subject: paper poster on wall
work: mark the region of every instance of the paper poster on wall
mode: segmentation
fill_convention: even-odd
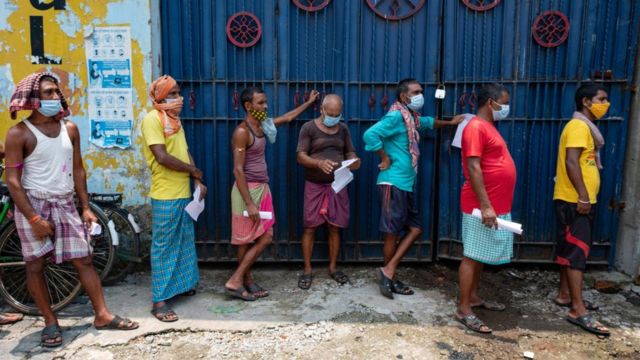
[[[132,93],[132,89],[91,89],[88,97],[89,105],[89,117],[91,120],[91,134],[90,139],[91,143],[100,147],[114,147],[125,148],[131,146],[131,132],[133,120]]]
[[[96,27],[85,39],[85,49],[87,61],[90,88],[131,88],[131,39],[129,27]]]
[[[131,41],[130,28],[126,26],[118,26],[116,27],[97,27],[89,29],[85,34],[85,48],[89,82],[88,99],[88,110],[91,127],[90,143],[103,148],[128,148],[131,144],[131,134],[134,115],[133,108],[131,63]]]

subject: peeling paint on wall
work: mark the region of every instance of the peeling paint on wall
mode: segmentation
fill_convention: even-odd
[[[88,174],[88,187],[90,192],[123,192],[125,205],[140,205],[146,203],[150,184],[149,175],[140,150],[141,142],[138,129],[141,120],[148,108],[147,88],[151,80],[151,47],[150,6],[149,0],[108,0],[102,1],[76,0],[39,2],[41,7],[51,4],[50,8],[43,10],[35,8],[30,1],[10,0],[0,0],[0,102],[0,136],[4,139],[7,129],[17,123],[9,118],[8,105],[15,83],[32,72],[48,70],[57,74],[62,81],[62,90],[70,101],[71,118],[79,127],[82,139],[82,150]],[[106,26],[123,25],[131,27],[132,41],[132,68],[143,70],[133,72],[134,112],[134,130],[132,147],[128,149],[101,149],[89,144],[90,126],[87,114],[88,106],[86,91],[88,79],[84,47],[84,29],[94,26]],[[41,28],[34,27],[32,17],[41,17],[43,42],[42,56],[38,56],[38,47],[31,43],[32,31],[36,33]],[[64,4],[64,9],[55,9],[54,3]],[[18,116],[27,117],[29,112],[21,112]],[[57,59],[61,64],[53,64]]]

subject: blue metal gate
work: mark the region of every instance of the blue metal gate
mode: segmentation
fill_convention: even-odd
[[[350,227],[343,232],[342,258],[349,261],[367,261],[381,259],[382,243],[378,228],[379,205],[375,186],[378,158],[363,151],[362,133],[384,114],[394,99],[395,84],[403,77],[415,77],[424,84],[427,100],[423,113],[447,117],[472,108],[475,88],[487,81],[505,82],[513,93],[514,118],[499,125],[515,157],[519,172],[514,218],[524,221],[527,236],[516,244],[518,259],[547,260],[552,232],[551,193],[557,141],[563,121],[571,114],[571,96],[580,80],[600,75],[611,87],[612,108],[603,126],[607,142],[598,223],[598,238],[611,244],[615,241],[616,214],[607,207],[609,199],[616,200],[620,192],[626,123],[629,111],[630,92],[626,88],[632,73],[640,3],[629,0],[525,1],[431,0],[299,0],[161,1],[162,26],[162,63],[164,72],[179,80],[187,103],[182,115],[192,154],[204,172],[210,191],[204,216],[197,225],[197,248],[201,261],[230,260],[235,256],[230,245],[230,190],[233,182],[230,140],[233,129],[244,116],[238,97],[245,85],[261,85],[268,95],[270,114],[280,114],[303,102],[311,89],[342,95],[345,102],[344,116],[363,164],[350,188],[352,212]],[[410,260],[432,261],[434,239],[439,238],[439,257],[459,256],[459,192],[461,180],[459,153],[449,146],[454,131],[429,134],[423,141],[418,190],[425,232],[407,256]],[[277,143],[269,148],[267,154],[277,221],[273,245],[264,259],[283,261],[302,259],[300,249],[303,179],[295,158],[296,139],[302,123],[319,115],[317,105],[288,126],[280,127]],[[571,26],[565,42],[553,48],[539,46],[530,31],[537,16],[549,8],[565,13]],[[447,96],[443,103],[431,99],[438,84],[446,84]],[[540,24],[542,42],[561,39],[563,33],[543,35],[550,25]],[[327,258],[321,235],[313,257],[320,259]],[[595,255],[606,261],[611,252],[607,246]]]

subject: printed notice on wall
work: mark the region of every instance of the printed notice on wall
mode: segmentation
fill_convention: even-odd
[[[85,47],[89,85],[88,93],[89,109],[89,117],[91,124],[91,130],[90,143],[103,148],[128,148],[131,144],[131,137],[133,118],[131,59],[131,41],[130,28],[125,26],[115,27],[96,27],[85,33]]]

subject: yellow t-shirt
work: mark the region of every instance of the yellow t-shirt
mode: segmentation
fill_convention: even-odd
[[[561,135],[560,140],[557,160],[556,181],[554,191],[554,200],[562,200],[567,202],[578,203],[578,194],[568,176],[566,168],[566,148],[582,148],[583,150],[579,158],[579,162],[584,183],[592,204],[596,203],[600,185],[600,176],[595,157],[595,144],[588,125],[578,119],[572,119],[564,128]]]
[[[158,200],[169,200],[186,198],[190,198],[190,174],[185,172],[180,172],[172,170],[158,163],[150,149],[149,145],[165,144],[167,153],[186,163],[190,163],[188,148],[183,128],[169,137],[165,137],[162,125],[159,118],[157,110],[153,110],[144,117],[141,128],[143,139],[143,151],[147,164],[151,171],[152,179],[150,198]]]

